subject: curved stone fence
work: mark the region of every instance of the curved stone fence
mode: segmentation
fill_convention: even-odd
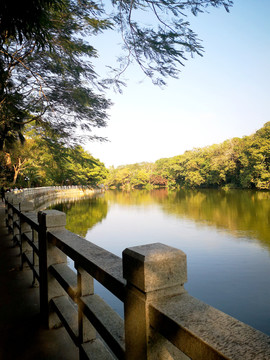
[[[103,192],[103,188],[92,188],[85,186],[52,186],[48,187],[27,188],[23,189],[5,193],[5,197],[10,203],[17,202],[21,203],[25,201],[29,201],[33,202],[34,209],[44,209],[54,203],[59,202],[71,200],[76,200],[91,196],[99,193]]]
[[[235,360],[270,360],[270,337],[216,309],[190,296],[184,288],[184,284],[187,280],[187,272],[186,255],[180,250],[158,243],[128,248],[124,250],[121,258],[65,229],[66,217],[64,213],[54,210],[34,212],[32,202],[24,201],[19,204],[19,198],[13,198],[13,204],[6,200],[7,225],[13,236],[13,240],[20,248],[22,267],[29,266],[33,273],[33,283],[39,283],[41,318],[50,329],[64,324],[71,338],[80,350],[80,359],[171,360],[187,359],[204,360],[230,359]],[[109,305],[94,292],[93,278],[99,282],[124,303],[124,320],[119,316]],[[74,261],[76,273],[67,266],[67,256]]]

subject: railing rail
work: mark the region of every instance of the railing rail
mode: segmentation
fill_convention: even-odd
[[[149,306],[149,311],[150,325],[179,349],[180,349],[192,359],[245,359],[249,360],[258,359],[269,359],[269,352],[270,340],[268,336],[241,322],[214,308],[202,302],[186,293],[171,299],[167,299],[165,303],[154,304]],[[178,311],[175,311],[176,307]]]
[[[80,359],[90,359],[163,360],[177,359],[212,360],[222,359],[265,360],[270,359],[270,337],[194,298],[185,291],[184,284],[187,280],[186,257],[182,251],[160,244],[152,244],[125,249],[121,258],[65,229],[66,217],[64,213],[54,210],[41,211],[37,214],[33,210],[33,204],[20,197],[13,196],[6,201],[7,225],[13,236],[13,241],[19,245],[23,268],[25,262],[33,272],[33,285],[39,283],[40,293],[40,308],[43,321],[50,328],[64,325],[73,341],[80,348]],[[119,316],[108,304],[94,293],[94,278],[124,303],[124,320]],[[67,256],[74,261],[76,273],[67,264]]]
[[[80,198],[88,197],[94,194],[101,193],[104,191],[104,187],[98,187],[94,189],[88,186],[54,186],[50,187],[30,188],[11,191],[6,193],[6,199],[10,202],[16,201],[17,203],[21,203],[26,200],[34,203],[33,205],[35,209],[41,210],[48,207],[52,204],[62,202],[67,199],[76,200]]]
[[[52,231],[47,234],[49,242],[57,247],[77,264],[83,268],[106,288],[122,301],[124,300],[125,286],[126,282],[123,278],[122,271],[122,259],[119,257],[92,243],[87,241],[79,236],[72,233],[67,230],[62,231]]]

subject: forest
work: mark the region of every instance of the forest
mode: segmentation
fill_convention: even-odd
[[[60,141],[59,138],[55,139],[51,136],[46,138],[40,135],[36,127],[29,126],[24,132],[25,139],[23,143],[17,142],[6,151],[0,152],[0,185],[6,188],[47,186],[60,185],[86,185],[92,187],[104,181],[108,174],[108,170],[106,169],[104,164],[87,152],[79,145],[71,147]]]
[[[125,189],[140,188],[156,188],[160,187],[177,188],[185,187],[190,188],[241,188],[246,189],[251,188],[263,190],[270,190],[270,122],[268,122],[254,134],[240,138],[233,138],[222,143],[187,151],[183,154],[170,158],[163,158],[158,160],[154,163],[143,163],[127,165],[109,169],[109,175],[106,181],[106,185],[110,188],[121,188]]]
[[[28,187],[58,185],[83,185],[94,186],[103,184],[108,188],[114,188],[128,190],[132,189],[175,188],[234,188],[270,190],[270,122],[267,122],[264,126],[253,134],[242,138],[233,138],[222,143],[187,151],[183,154],[168,158],[162,158],[153,163],[144,163],[125,165],[114,168],[107,169],[103,163],[84,150],[80,145],[71,147],[50,136],[46,138],[39,134],[38,128],[30,126],[24,131],[25,140],[23,144],[18,142],[7,151],[0,152],[0,172],[1,186],[10,187]]]

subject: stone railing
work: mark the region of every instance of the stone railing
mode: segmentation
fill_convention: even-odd
[[[33,271],[33,284],[39,283],[40,295],[40,308],[43,321],[50,329],[64,324],[71,338],[80,350],[80,359],[94,359],[159,360],[182,359],[211,360],[222,359],[249,360],[270,359],[270,337],[194,298],[185,291],[184,284],[187,280],[186,255],[180,250],[158,243],[125,249],[121,258],[74,234],[65,229],[66,217],[64,213],[55,210],[41,211],[37,214],[33,210],[33,203],[14,197],[12,203],[6,200],[7,224],[13,235],[13,241],[19,245],[23,268],[27,263]],[[124,303],[124,320],[112,308],[94,292],[93,280],[94,278]],[[76,273],[67,265],[67,256],[74,261]]]
[[[54,203],[58,201],[63,203],[63,199],[68,200],[77,200],[80,198],[87,197],[94,194],[103,192],[103,188],[96,187],[95,189],[87,186],[52,186],[48,187],[26,188],[20,190],[15,190],[11,192],[6,193],[6,198],[11,200],[15,197],[24,200],[28,200],[34,202],[34,209],[41,209],[45,206],[49,206],[50,202]]]

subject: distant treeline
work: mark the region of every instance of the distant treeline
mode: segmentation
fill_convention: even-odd
[[[158,160],[154,163],[144,163],[121,166],[114,168],[110,168],[110,172],[106,182],[107,187],[112,187],[129,189],[134,188],[145,188],[166,187],[175,188],[179,187],[202,188],[216,188],[220,187],[233,188],[239,188],[270,189],[270,122],[267,122],[263,127],[254,134],[241,138],[235,138],[227,140],[220,144],[216,144],[202,148],[196,148],[183,154],[170,158],[165,158]]]

